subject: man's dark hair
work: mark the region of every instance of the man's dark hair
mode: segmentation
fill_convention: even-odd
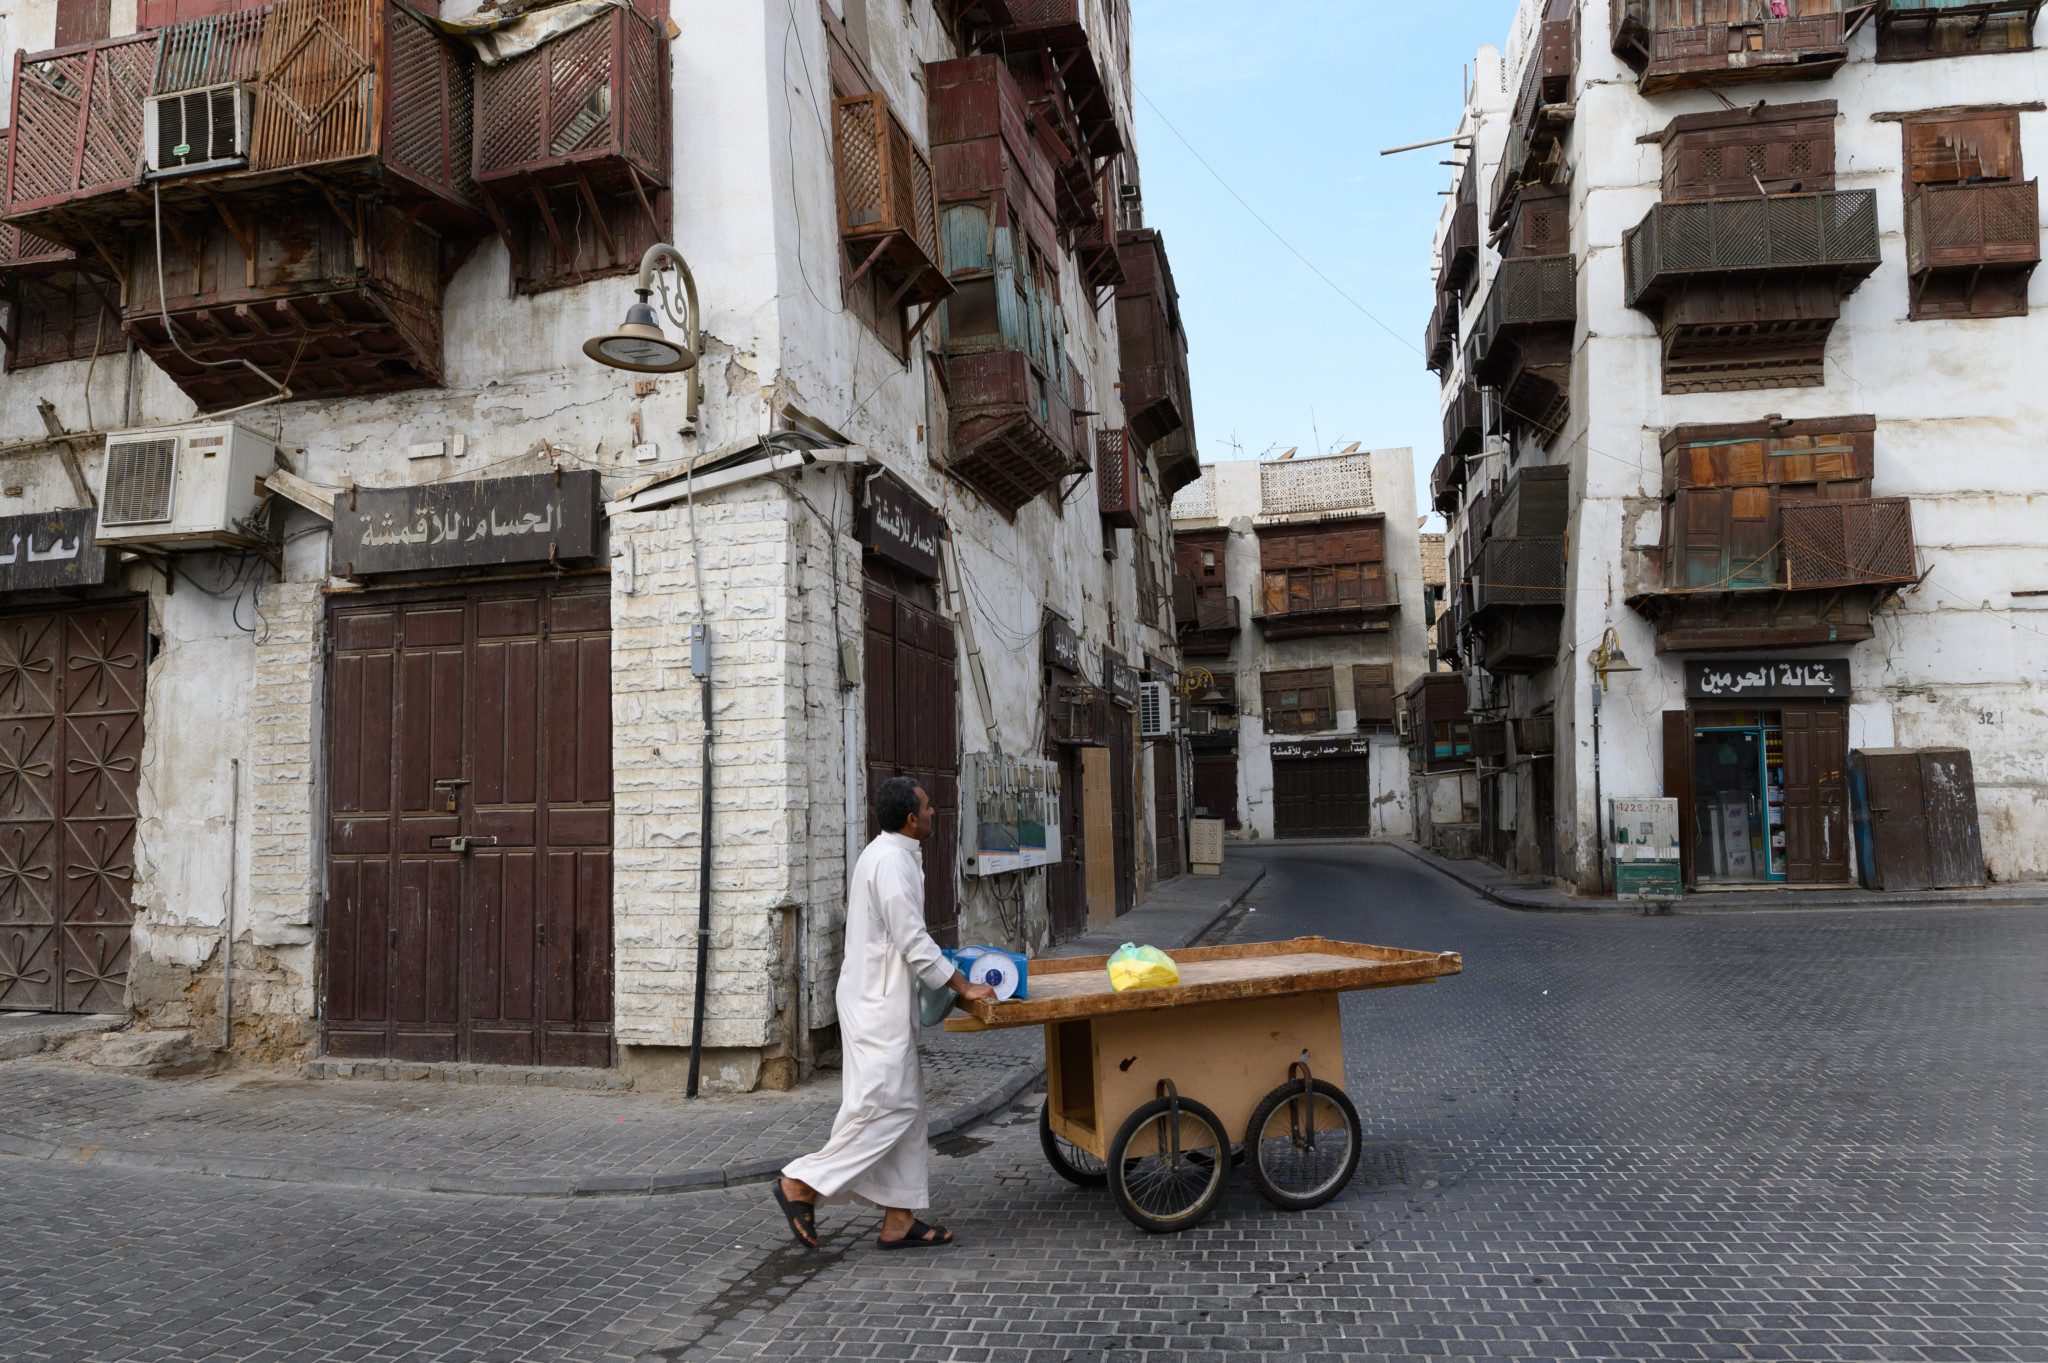
[[[909,777],[895,777],[883,782],[876,794],[876,813],[879,826],[884,832],[901,832],[908,819],[919,810],[919,785]]]

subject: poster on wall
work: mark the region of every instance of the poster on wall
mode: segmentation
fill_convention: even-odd
[[[1678,799],[1661,797],[1617,797],[1610,800],[1609,837],[1616,898],[1675,898],[1683,893],[1681,836]]]
[[[1060,860],[1059,770],[1055,763],[1000,754],[967,754],[962,769],[962,803],[972,817],[962,819],[967,874],[980,877],[1000,875],[1052,864]]]

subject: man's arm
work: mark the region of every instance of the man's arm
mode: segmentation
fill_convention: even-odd
[[[925,928],[922,880],[900,859],[889,856],[877,870],[878,911],[886,934],[920,979],[930,988],[962,987],[965,983]]]

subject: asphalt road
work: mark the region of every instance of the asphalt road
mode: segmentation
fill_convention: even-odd
[[[1253,1354],[1308,1360],[1358,1357],[2048,1361],[2048,1201],[2043,1194],[2048,915],[2028,910],[1856,912],[1661,918],[1530,916],[1496,908],[1387,848],[1268,849],[1269,877],[1221,933],[1239,941],[1314,934],[1465,953],[1466,974],[1437,985],[1354,996],[1346,1002],[1347,1084],[1367,1122],[1368,1161],[1344,1197],[1310,1214],[1278,1213],[1239,1186],[1207,1225],[1179,1237],[1142,1236],[1097,1193],[1070,1188],[1044,1168],[1026,1105],[941,1148],[934,1192],[962,1243],[940,1254],[876,1254],[873,1215],[828,1210],[824,1253],[791,1251],[763,1188],[650,1199],[526,1201],[352,1191],[0,1161],[0,1359],[953,1359],[984,1363],[1163,1363]]]

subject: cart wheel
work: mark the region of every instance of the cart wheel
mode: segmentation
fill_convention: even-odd
[[[1228,1176],[1231,1143],[1218,1118],[1204,1105],[1188,1099],[1161,1097],[1144,1104],[1127,1119],[1109,1149],[1108,1183],[1117,1207],[1133,1224],[1151,1233],[1187,1230],[1203,1221],[1220,1201]],[[1138,1156],[1126,1153],[1143,1135],[1151,1150]]]
[[[1265,1096],[1253,1114],[1244,1140],[1251,1181],[1263,1197],[1280,1209],[1298,1211],[1321,1206],[1348,1186],[1361,1156],[1362,1128],[1356,1109],[1343,1090],[1323,1080],[1313,1080],[1306,1094],[1301,1080],[1291,1080]]]
[[[1108,1180],[1106,1165],[1094,1155],[1055,1133],[1050,1125],[1049,1101],[1041,1107],[1039,1131],[1043,1151],[1054,1172],[1071,1183],[1085,1188],[1101,1188]]]

